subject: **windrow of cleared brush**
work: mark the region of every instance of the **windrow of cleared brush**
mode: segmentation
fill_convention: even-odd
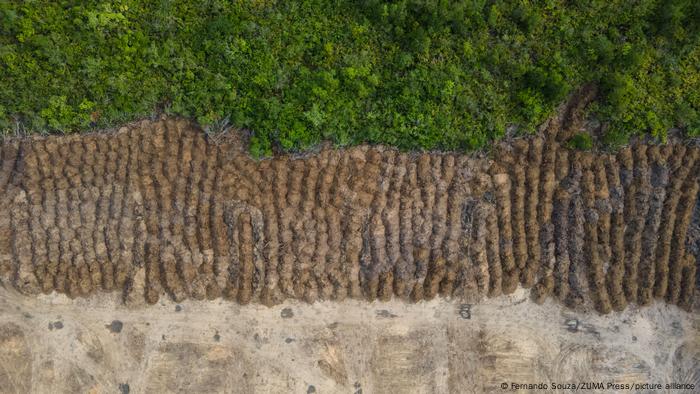
[[[531,289],[535,302],[553,297],[572,307],[592,307],[603,313],[659,299],[690,309],[694,295],[697,257],[688,246],[696,241],[690,228],[698,197],[700,163],[698,146],[636,144],[612,154],[568,150],[552,136],[540,136],[499,144],[490,158],[449,153],[404,153],[380,146],[361,146],[344,150],[326,149],[303,156],[279,156],[257,162],[234,142],[214,142],[186,121],[143,122],[115,133],[5,140],[0,151],[0,279],[29,294],[57,291],[73,297],[86,296],[98,290],[123,292],[125,297],[143,297],[152,304],[165,294],[176,300],[223,297],[244,304],[256,301],[270,306],[289,298],[313,301],[351,298],[425,300],[440,296],[475,301],[513,292],[519,285]]]

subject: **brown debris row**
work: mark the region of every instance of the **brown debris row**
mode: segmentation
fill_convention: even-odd
[[[530,287],[534,284],[538,273],[541,257],[541,248],[539,236],[540,228],[538,221],[538,217],[540,213],[538,209],[539,205],[545,203],[539,200],[540,194],[539,184],[544,141],[538,137],[534,137],[530,142],[529,150],[527,158],[526,183],[526,213],[525,222],[526,240],[528,255],[525,269],[522,274],[522,282],[525,287]]]
[[[539,231],[539,241],[542,254],[540,260],[535,262],[535,266],[537,269],[536,275],[540,278],[534,289],[533,299],[537,302],[541,302],[554,291],[554,269],[556,261],[556,246],[554,238],[554,226],[552,218],[554,207],[554,192],[557,185],[555,168],[557,156],[558,144],[552,139],[544,142],[544,149],[541,161],[541,174],[539,188],[536,192],[540,194],[540,199],[537,211],[537,224],[536,231]]]
[[[572,306],[581,306],[584,302],[584,295],[588,293],[589,284],[586,266],[591,267],[590,256],[586,254],[585,245],[585,237],[586,212],[583,202],[582,189],[583,175],[592,160],[586,160],[582,152],[575,152],[571,162],[570,183],[568,187],[570,191],[570,203],[568,211],[568,227],[562,230],[567,232],[568,244],[568,250],[567,254],[569,258],[568,271],[568,294],[564,302]]]
[[[527,250],[525,220],[526,207],[525,203],[526,183],[526,170],[528,170],[527,162],[528,140],[516,140],[514,144],[515,149],[516,159],[512,167],[512,201],[511,210],[514,246],[514,255],[518,271],[520,274],[521,282],[524,278],[523,273],[527,260]]]
[[[640,264],[640,285],[638,293],[638,300],[639,304],[644,305],[649,304],[653,298],[653,290],[656,266],[654,261],[659,229],[668,179],[668,167],[666,161],[670,152],[667,145],[661,149],[657,146],[651,146],[648,151],[651,162],[651,184],[652,190],[648,204],[649,206],[642,236],[642,254]]]
[[[499,242],[499,255],[502,266],[502,292],[505,294],[511,294],[517,287],[519,273],[515,261],[513,249],[512,216],[511,192],[512,182],[505,169],[495,164],[491,169],[495,191],[495,198],[498,212]]]
[[[613,310],[620,311],[626,308],[627,302],[623,288],[623,280],[625,272],[625,257],[624,234],[625,227],[624,204],[625,193],[620,178],[620,169],[615,156],[608,156],[605,164],[606,178],[608,182],[608,190],[610,198],[610,232],[609,236],[610,250],[610,259],[607,274],[607,287]]]
[[[642,241],[642,236],[649,207],[648,203],[651,189],[649,177],[648,154],[648,146],[644,145],[636,145],[633,150],[634,167],[633,172],[634,179],[633,184],[633,189],[634,195],[630,198],[634,199],[633,208],[630,213],[627,229],[629,235],[626,247],[628,260],[625,282],[628,285],[627,290],[627,299],[632,302],[638,302],[638,292],[640,281],[640,277],[639,268],[643,246]]]
[[[599,244],[604,235],[608,230],[605,225],[605,208],[601,209],[596,206],[596,186],[594,170],[597,163],[586,163],[587,168],[584,172],[582,178],[582,191],[585,222],[584,226],[585,230],[585,239],[584,254],[587,258],[589,281],[589,287],[594,296],[593,302],[595,303],[596,309],[603,313],[609,313],[611,308],[606,286],[603,265],[604,252],[599,248]],[[586,157],[587,161],[592,158]]]
[[[657,297],[690,310],[695,294],[698,257],[693,253],[697,235],[690,229],[698,196],[699,148],[685,145],[633,145],[614,155],[566,150],[553,140],[537,137],[499,144],[491,158],[439,153],[402,153],[389,148],[361,146],[344,150],[325,149],[305,156],[280,156],[260,161],[253,160],[234,142],[214,142],[184,121],[143,122],[115,133],[3,141],[0,157],[0,279],[27,294],[56,291],[72,297],[87,296],[96,291],[121,291],[125,297],[139,296],[154,304],[164,294],[176,300],[223,297],[244,304],[255,302],[272,305],[291,297],[308,301],[354,298],[387,300],[393,296],[416,301],[442,296],[474,301],[514,292],[519,285],[532,289],[533,300],[540,302],[551,296],[571,306],[592,307],[602,313],[623,309],[630,303],[647,304]]]

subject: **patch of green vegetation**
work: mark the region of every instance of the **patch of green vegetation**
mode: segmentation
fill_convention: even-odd
[[[571,149],[584,150],[591,150],[593,147],[593,141],[591,137],[588,133],[579,133],[570,138],[566,145]]]
[[[690,136],[700,136],[700,2],[693,0],[593,0],[577,2],[558,0],[525,1],[483,0],[251,0],[241,1],[201,0],[30,1],[0,0],[0,130],[10,130],[18,124],[35,131],[72,131],[109,126],[161,111],[193,118],[205,126],[227,119],[232,124],[252,131],[252,153],[267,156],[275,146],[288,151],[303,150],[325,139],[341,145],[365,142],[390,144],[405,149],[418,148],[468,150],[482,147],[504,135],[507,126],[513,125],[523,132],[531,132],[548,117],[570,92],[588,82],[599,86],[600,95],[590,109],[605,125],[611,141],[623,141],[637,133],[649,133],[663,141],[670,127],[680,127]]]

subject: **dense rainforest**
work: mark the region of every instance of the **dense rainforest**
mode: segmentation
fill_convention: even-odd
[[[158,113],[191,117],[212,132],[233,126],[250,131],[250,152],[261,157],[275,150],[299,152],[327,139],[340,146],[366,142],[388,144],[404,149],[472,150],[486,147],[510,130],[530,134],[576,90],[585,85],[596,86],[596,97],[585,110],[602,125],[601,141],[608,146],[620,146],[636,133],[665,141],[668,130],[676,127],[689,137],[700,135],[700,1],[690,0],[591,0],[587,1],[467,0],[298,0],[182,1],[178,0],[58,1],[0,0],[0,129],[5,133],[64,133],[102,128]],[[581,137],[572,143],[586,147],[591,143]]]

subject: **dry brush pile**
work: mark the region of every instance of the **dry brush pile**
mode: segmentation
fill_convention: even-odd
[[[356,298],[385,300],[393,296],[418,301],[440,295],[474,301],[513,292],[519,285],[530,288],[536,302],[552,296],[573,307],[594,307],[601,313],[624,309],[629,303],[644,305],[658,299],[690,309],[696,288],[697,234],[689,230],[698,219],[697,201],[700,169],[700,148],[681,144],[632,146],[613,154],[574,151],[563,148],[553,137],[538,137],[499,144],[491,158],[443,153],[401,153],[390,148],[362,146],[343,150],[326,149],[301,157],[281,156],[255,162],[234,143],[215,143],[185,121],[144,122],[116,133],[33,138],[2,143],[0,171],[0,279],[27,294],[56,291],[76,298],[98,291],[122,291],[125,297],[142,296],[152,304],[165,293],[177,300],[222,297],[244,303],[276,304],[287,298],[314,300]]]

